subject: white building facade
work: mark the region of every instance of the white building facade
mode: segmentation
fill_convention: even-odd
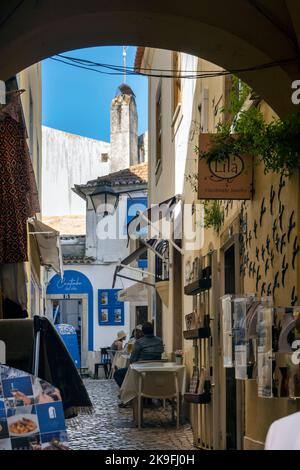
[[[62,159],[61,169],[64,174],[62,196],[63,203],[59,213],[62,217],[64,213],[75,216],[84,210],[86,234],[66,233],[61,238],[64,263],[64,278],[50,275],[47,293],[47,315],[52,319],[57,313],[59,322],[73,324],[78,332],[78,337],[81,353],[81,367],[88,369],[90,373],[94,373],[94,364],[99,361],[99,349],[110,346],[120,330],[125,330],[128,339],[132,330],[137,324],[147,320],[147,291],[135,298],[128,298],[123,294],[121,301],[118,296],[118,292],[134,285],[134,279],[140,280],[141,276],[138,272],[129,279],[114,276],[117,267],[129,254],[132,248],[132,242],[128,243],[127,224],[137,211],[143,211],[147,208],[148,170],[147,163],[138,163],[147,159],[147,133],[138,138],[137,131],[138,125],[135,99],[132,91],[128,86],[124,88],[120,87],[120,93],[113,99],[111,109],[111,144],[88,142],[94,162],[89,162],[86,169],[79,176],[78,165],[84,167],[82,159],[78,153],[82,149],[89,158],[84,143],[85,139],[72,135],[72,156]],[[92,194],[107,186],[118,196],[114,214],[106,216],[94,210]],[[63,153],[57,141],[64,138],[57,130],[53,145],[53,131],[47,131],[49,148],[57,148],[58,152]],[[99,163],[99,155],[108,154],[108,161]],[[145,269],[147,262],[136,260],[136,266]],[[74,164],[77,168],[68,176],[68,168]],[[82,177],[89,172],[94,172],[92,179]],[[48,206],[48,212],[54,217],[55,210]],[[49,166],[48,175],[52,164],[48,161]]]

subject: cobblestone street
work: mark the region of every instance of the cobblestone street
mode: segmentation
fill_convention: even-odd
[[[188,423],[182,424],[177,431],[175,423],[171,421],[171,407],[164,409],[155,405],[144,408],[144,426],[142,430],[138,430],[133,424],[132,407],[118,408],[118,388],[113,380],[100,380],[86,379],[85,383],[96,412],[92,415],[81,415],[68,424],[68,431],[71,448],[75,450],[99,450],[103,449],[142,450],[187,450],[194,449],[192,431]]]

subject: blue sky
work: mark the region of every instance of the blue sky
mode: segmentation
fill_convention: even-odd
[[[100,140],[110,141],[110,108],[111,100],[115,96],[118,85],[123,82],[123,76],[103,75],[86,70],[78,69],[46,58],[42,64],[43,124],[60,130]],[[71,51],[63,54],[78,57],[108,64],[122,65],[122,46],[112,46],[110,47],[98,47]],[[147,118],[147,79],[139,76],[127,76],[126,83],[131,86],[136,96],[139,121],[139,135],[148,129]],[[127,66],[133,66],[136,49],[135,47],[127,47]]]

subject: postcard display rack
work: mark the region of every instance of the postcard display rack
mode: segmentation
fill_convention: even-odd
[[[193,341],[194,356],[193,359],[193,374],[190,383],[190,389],[184,396],[185,401],[192,404],[194,409],[192,413],[193,417],[193,422],[194,442],[196,446],[205,449],[213,449],[213,438],[212,434],[213,424],[212,401],[211,390],[212,376],[212,340],[210,324],[210,304],[211,274],[211,266],[198,270],[198,276],[193,278],[191,283],[185,286],[185,294],[193,296],[193,312],[185,316],[186,328],[184,332],[184,339]]]
[[[273,307],[271,298],[259,299],[252,295],[244,295],[238,296],[226,295],[221,300],[223,339],[223,364],[225,368],[235,367],[235,377],[239,380],[257,380],[259,397],[268,398],[300,398],[300,307]]]

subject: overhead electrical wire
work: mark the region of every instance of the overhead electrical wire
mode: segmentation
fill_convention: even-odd
[[[136,71],[134,67],[130,66],[125,67],[117,65],[102,63],[76,57],[69,56],[62,54],[58,54],[50,58],[52,60],[63,63],[70,66],[106,75],[123,75],[125,69],[127,75],[130,75],[163,78],[173,78],[196,79],[217,77],[248,72],[264,70],[289,64],[299,60],[294,58],[275,61],[245,68],[233,69],[231,71],[221,70],[220,71],[212,70],[195,71],[185,70],[163,69],[147,68],[143,67]]]

